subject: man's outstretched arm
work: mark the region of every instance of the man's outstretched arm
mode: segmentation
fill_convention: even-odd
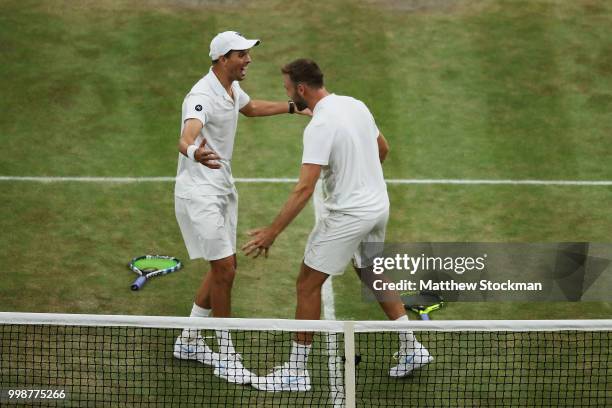
[[[290,113],[290,102],[276,102],[261,100],[252,100],[239,111],[243,114],[248,117],[269,116],[273,115]],[[302,114],[312,116],[312,113],[307,108],[302,111],[298,111],[294,104],[294,113]]]
[[[307,163],[302,165],[299,180],[279,214],[270,226],[253,230],[248,233],[252,239],[241,248],[247,256],[252,255],[255,257],[259,256],[263,251],[266,257],[269,248],[273,243],[277,236],[285,229],[302,210],[314,192],[315,186],[320,174],[321,166],[316,164],[309,164]]]

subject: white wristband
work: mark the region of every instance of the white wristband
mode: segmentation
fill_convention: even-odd
[[[198,148],[198,147],[192,144],[193,145],[189,145],[186,152],[187,153],[187,157],[191,158],[190,159],[195,161],[195,153]]]

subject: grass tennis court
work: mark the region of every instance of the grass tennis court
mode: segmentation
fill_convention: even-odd
[[[209,70],[208,43],[215,33],[232,28],[263,41],[252,53],[253,61],[242,87],[255,99],[286,100],[279,66],[302,55],[314,59],[322,66],[329,91],[358,97],[370,107],[392,150],[383,168],[388,179],[471,179],[612,180],[612,114],[612,4],[603,0],[471,1],[378,0],[313,2],[264,0],[258,2],[177,0],[135,1],[111,0],[72,2],[65,1],[0,1],[0,141],[3,147],[0,176],[171,176],[175,175],[181,102],[189,87]],[[205,264],[188,260],[173,212],[173,183],[43,183],[0,180],[1,311],[153,315],[187,315]],[[612,186],[391,185],[389,189],[392,211],[386,238],[392,242],[460,241],[505,242],[612,241]],[[233,314],[238,317],[294,317],[295,280],[313,218],[310,205],[276,242],[267,260],[238,257],[239,267],[233,293]],[[239,121],[232,169],[236,177],[297,177],[301,156],[301,133],[308,119],[288,115]],[[552,319],[612,318],[612,302],[566,303],[453,303],[433,314],[433,319]],[[271,221],[291,190],[291,184],[241,184],[237,185],[240,194],[238,244],[246,242],[246,231]],[[184,270],[149,282],[141,292],[129,291],[134,275],[125,267],[130,258],[147,253],[166,253],[184,261]],[[358,280],[350,270],[334,282],[337,319],[383,319],[377,305],[361,301]]]

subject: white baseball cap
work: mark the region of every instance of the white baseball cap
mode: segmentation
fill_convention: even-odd
[[[259,39],[247,39],[239,33],[234,31],[226,31],[216,35],[212,40],[210,44],[210,56],[213,61],[233,50],[247,50],[261,43]]]

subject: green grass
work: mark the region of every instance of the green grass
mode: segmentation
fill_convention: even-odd
[[[0,230],[13,232],[0,235],[0,244],[4,249],[5,274],[12,276],[0,285],[3,311],[12,311],[171,315],[188,315],[193,290],[206,270],[204,261],[189,261],[173,213],[173,183],[111,184],[55,183],[43,184],[5,183],[1,196],[7,216],[0,219]],[[514,187],[410,187],[393,186],[389,189],[393,209],[404,203],[404,210],[392,211],[388,237],[389,242],[466,241],[518,241],[527,235],[532,242],[577,240],[605,242],[608,231],[598,221],[605,216],[605,208],[587,217],[580,217],[581,223],[568,222],[577,215],[573,209],[585,200],[605,202],[612,199],[610,190],[587,189],[577,198],[568,198],[562,207],[554,196],[564,193],[564,188],[528,188],[523,196],[532,191],[530,214],[542,214],[542,229],[530,225],[524,212],[507,213],[508,207],[496,202],[495,197],[511,197]],[[239,254],[233,306],[235,315],[243,317],[292,317],[295,304],[294,283],[298,272],[304,245],[312,224],[312,209],[308,207],[276,242],[268,259],[251,260]],[[532,318],[535,312],[541,318],[609,317],[612,311],[609,303],[560,303],[552,307],[546,301],[527,304],[510,303],[452,304],[435,315],[445,319],[474,318]],[[246,232],[273,218],[291,188],[287,185],[240,184],[238,244],[248,241]],[[128,289],[135,275],[125,266],[135,253],[170,253],[185,261],[185,267],[179,272],[151,281],[143,291],[135,293]],[[347,273],[334,281],[338,318],[355,319],[385,318],[376,305],[356,299],[361,294],[358,278],[347,268]],[[443,220],[431,214],[432,204],[447,217]],[[551,200],[537,200],[547,192]],[[54,284],[59,276],[63,284]],[[460,225],[448,220],[460,220]],[[291,300],[279,302],[279,298]]]
[[[378,0],[321,2],[262,0],[256,4],[244,2],[159,0],[155,2],[114,0],[71,2],[63,1],[7,0],[0,2],[0,141],[3,147],[0,176],[170,176],[175,174],[181,101],[188,90],[208,69],[208,44],[214,33],[232,28],[263,41],[254,51],[248,78],[240,85],[255,99],[285,100],[279,67],[296,57],[312,57],[322,66],[329,91],[358,97],[369,105],[392,150],[384,167],[386,178],[449,178],[611,180],[612,88],[612,5],[604,0],[472,1],[408,1]],[[207,267],[203,261],[188,261],[173,213],[172,183],[114,184],[1,182],[0,261],[3,266],[0,288],[0,311],[168,315],[188,315],[194,291]],[[505,242],[612,241],[611,187],[584,186],[484,186],[390,185],[391,217],[387,234],[388,242]],[[295,281],[313,218],[310,205],[275,243],[268,260],[251,260],[239,254],[239,270],[233,294],[233,314],[240,317],[293,317],[295,305]],[[298,177],[302,146],[301,135],[308,118],[286,115],[270,118],[240,119],[233,164],[236,177]],[[452,303],[433,314],[434,319],[525,319],[612,318],[612,302],[517,302],[471,303]],[[289,192],[291,185],[239,184],[240,202],[238,244],[246,242],[246,231],[272,221]],[[132,257],[149,252],[173,254],[186,262],[183,271],[152,281],[139,293],[128,291],[134,276],[125,266]],[[334,281],[338,319],[384,319],[377,305],[361,300],[359,281],[351,271]],[[252,405],[267,406],[254,395]],[[473,384],[469,392],[485,392]],[[495,405],[494,398],[480,404]]]

